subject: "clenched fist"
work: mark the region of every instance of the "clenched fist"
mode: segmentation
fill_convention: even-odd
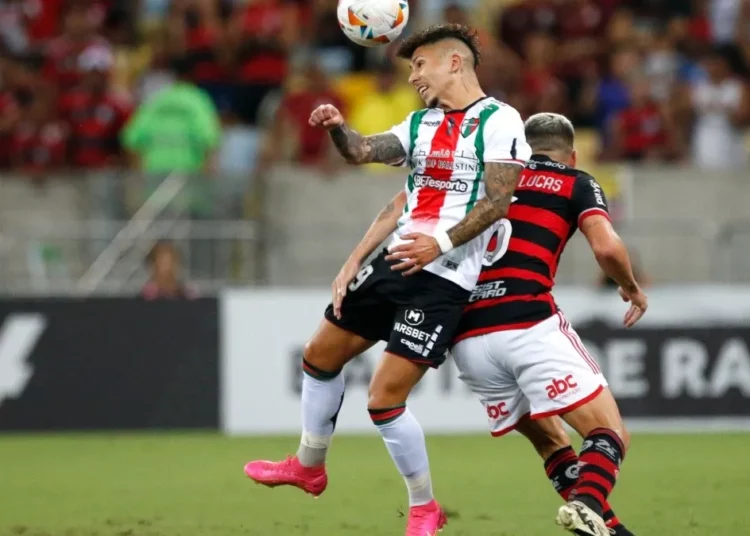
[[[330,130],[340,126],[344,124],[344,119],[341,113],[335,106],[328,104],[317,107],[311,114],[309,121],[310,126],[318,127]]]

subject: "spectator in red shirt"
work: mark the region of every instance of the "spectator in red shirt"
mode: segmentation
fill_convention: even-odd
[[[181,279],[181,261],[179,253],[172,243],[165,241],[159,241],[149,253],[146,260],[151,274],[149,280],[143,287],[141,291],[141,297],[147,300],[180,299],[193,299],[197,297],[196,290]]]
[[[0,169],[6,169],[10,167],[11,161],[11,154],[10,145],[14,129],[20,117],[20,113],[16,95],[18,78],[18,74],[21,68],[12,58],[0,56]]]
[[[610,155],[616,159],[632,161],[653,160],[662,160],[670,156],[670,147],[667,121],[665,115],[657,103],[652,99],[650,84],[647,78],[643,77],[632,82],[630,86],[630,105],[625,109],[617,113],[611,122],[612,133]]]
[[[173,3],[170,11],[168,29],[172,54],[184,58],[190,66],[189,79],[209,94],[218,110],[227,111],[232,105],[232,87],[230,80],[228,41],[226,35],[226,19],[232,13],[216,1]]]
[[[24,14],[26,21],[26,26],[29,39],[33,42],[38,44],[42,44],[58,35],[59,27],[59,23],[65,2],[65,0],[24,0]]]
[[[132,110],[129,100],[124,95],[117,95],[109,89],[109,77],[114,59],[110,50],[106,47],[92,46],[79,56],[79,70],[84,74],[80,85],[65,92],[60,98],[59,107],[61,116],[68,122],[70,133],[69,153],[71,164],[77,167],[92,169],[116,167],[125,164],[125,158],[119,142],[119,133],[128,120]]]
[[[235,93],[234,110],[242,121],[255,126],[258,121],[258,111],[265,97],[271,92],[281,88],[287,76],[289,55],[298,35],[298,19],[299,13],[296,5],[288,0],[256,0],[236,9],[230,24],[230,38],[236,51],[237,72],[237,84]]]
[[[30,91],[17,92],[17,97],[20,113],[20,119],[13,132],[10,145],[11,149],[11,160],[13,167],[37,181],[43,181],[48,173],[60,170],[66,164],[66,144],[67,134],[65,124],[55,118],[51,104],[48,98],[41,94],[36,94]]]
[[[524,57],[525,61],[522,74],[522,95],[524,104],[522,113],[526,116],[539,112],[544,111],[566,114],[567,110],[567,96],[565,87],[556,75],[554,60],[556,56],[555,52],[558,45],[554,39],[545,33],[533,33],[528,36],[524,45]]]
[[[109,46],[106,40],[95,33],[96,22],[91,16],[90,8],[85,5],[74,4],[68,11],[64,20],[64,31],[62,36],[50,42],[47,47],[46,62],[44,69],[45,78],[63,92],[81,83],[82,76],[79,67],[79,55],[85,50],[94,45],[105,47]]]
[[[308,65],[300,88],[285,95],[279,106],[270,142],[262,158],[262,162],[267,165],[270,161],[275,160],[282,156],[280,148],[291,148],[292,152],[289,156],[293,162],[305,165],[320,165],[329,172],[332,164],[332,147],[328,133],[324,130],[310,126],[308,122],[311,111],[321,104],[332,104],[341,110],[344,106],[338,95],[329,87],[327,78],[320,68],[314,65]]]

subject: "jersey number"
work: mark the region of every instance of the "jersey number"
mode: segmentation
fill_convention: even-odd
[[[353,292],[360,288],[365,281],[374,271],[373,265],[367,265],[358,273],[352,282],[348,286],[349,291]]]
[[[497,243],[494,249],[486,252],[482,261],[484,266],[491,266],[501,258],[504,256],[508,249],[512,231],[512,227],[511,222],[507,219],[501,219],[499,225],[495,233],[497,239]]]

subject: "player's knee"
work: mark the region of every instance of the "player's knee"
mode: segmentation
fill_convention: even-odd
[[[370,385],[368,395],[368,409],[377,409],[394,407],[405,403],[409,393],[409,390],[405,388],[402,382],[396,381],[390,381],[387,379],[376,379]]]
[[[305,361],[311,364],[318,366],[320,365],[321,358],[322,352],[320,343],[314,338],[307,341],[304,347],[303,353],[303,357]]]
[[[303,357],[306,363],[322,371],[333,373],[339,372],[343,366],[340,359],[331,350],[330,345],[326,344],[317,337],[312,337],[305,345],[303,352]]]

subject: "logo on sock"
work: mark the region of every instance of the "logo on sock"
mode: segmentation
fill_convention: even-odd
[[[566,477],[573,480],[577,480],[579,476],[580,469],[580,465],[578,464],[574,464],[576,465],[572,465],[566,469],[565,474]]]

